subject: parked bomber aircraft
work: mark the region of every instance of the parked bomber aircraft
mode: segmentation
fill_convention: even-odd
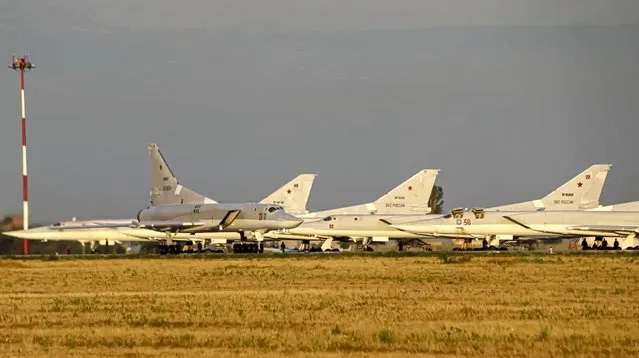
[[[317,212],[308,213],[306,206],[315,175],[311,174],[302,175],[290,182],[281,189],[263,200],[262,202],[271,202],[276,203],[289,202],[287,212],[294,214],[298,217],[307,220],[320,219],[331,213],[351,213],[360,214],[383,213],[392,214],[407,213],[429,213],[428,200],[439,170],[435,169],[423,169],[390,191],[373,202],[369,203]],[[149,149],[152,161],[153,188],[151,194],[153,205],[163,205],[181,203],[188,199],[193,202],[214,202],[213,200],[180,185],[158,148],[156,144],[150,144]],[[282,239],[281,234],[268,234],[264,238],[274,240]],[[309,240],[312,238],[304,237],[303,239]]]
[[[350,214],[367,215],[380,213],[389,214],[425,214],[429,212],[428,201],[433,186],[439,171],[438,169],[423,169],[373,202],[352,206],[309,213],[306,208],[306,203],[315,178],[314,174],[301,175],[262,201],[276,203],[288,202],[287,211],[306,221],[314,221],[323,219],[327,215],[352,213]],[[152,166],[153,186],[151,194],[153,205],[163,205],[181,203],[187,200],[200,203],[215,202],[211,199],[181,186],[170,169],[163,156],[155,144],[150,144],[149,149],[152,160]],[[286,239],[291,236],[283,232],[276,233],[272,231],[266,234],[265,238],[272,240]],[[292,237],[293,239],[310,240],[315,238],[305,236],[303,237]]]
[[[288,207],[295,212],[302,213],[307,212],[306,205],[316,174],[301,174],[258,203],[234,204],[219,204],[212,199],[180,185],[155,143],[148,146],[151,163],[152,182],[151,199],[152,206],[140,211],[136,219],[122,220],[96,220],[61,222],[50,226],[21,231],[15,231],[4,234],[25,239],[42,240],[75,240],[92,242],[92,249],[99,242],[141,242],[154,240],[167,244],[162,247],[168,251],[179,252],[184,244],[190,245],[194,242],[211,242],[246,241],[246,233],[261,242],[263,234],[269,230],[289,228],[302,221],[284,212],[284,207]],[[254,252],[258,250],[258,245],[250,243],[241,243],[234,245],[234,252]]]
[[[84,244],[89,243],[92,252],[98,252],[98,245],[112,245],[116,244],[154,242],[161,244],[161,253],[179,253],[184,248],[188,247],[193,250],[206,252],[215,251],[212,247],[218,244],[235,243],[234,252],[254,252],[259,249],[256,242],[241,242],[240,232],[204,232],[198,233],[180,232],[168,234],[147,228],[142,228],[131,225],[137,219],[133,219],[74,220],[58,222],[48,226],[44,226],[23,230],[4,232],[3,235],[29,240],[50,241],[77,241]]]
[[[314,212],[297,216],[304,219],[304,228],[300,231],[273,231],[267,234],[267,237],[276,240],[280,239],[301,240],[304,248],[310,245],[310,240],[324,240],[338,236],[322,235],[315,231],[318,226],[324,226],[325,222],[340,217],[352,217],[356,222],[361,217],[368,217],[375,218],[379,216],[408,215],[428,214],[431,210],[428,206],[428,202],[433,187],[440,170],[436,169],[423,169],[373,202],[345,207]],[[328,224],[332,231],[334,224]],[[337,235],[342,239],[342,235]]]
[[[438,218],[443,215],[427,215],[401,214],[375,215],[331,214],[319,220],[311,221],[307,220],[298,227],[288,230],[287,236],[276,232],[269,233],[270,236],[280,235],[281,238],[298,238],[309,237],[347,239],[356,241],[361,240],[365,246],[372,242],[386,242],[390,240],[409,240],[431,236],[420,233],[415,233],[396,229],[394,225],[418,220]],[[611,166],[606,164],[594,164],[543,198],[536,200],[484,209],[486,211],[500,211],[506,209],[525,211],[546,210],[577,210],[598,207],[601,192]],[[500,236],[496,241],[512,239],[512,237]],[[462,236],[455,233],[454,237]]]
[[[279,229],[299,224],[301,220],[283,212],[282,207],[267,204],[242,205],[242,210],[250,211],[248,216],[237,221],[237,215],[233,212],[235,222],[246,221],[237,226],[224,225],[229,223],[228,215],[222,226],[222,230],[197,226],[201,222],[208,222],[195,220],[184,225],[186,229],[182,231],[173,230],[170,225],[175,225],[174,221],[148,222],[132,220],[101,220],[69,221],[57,223],[50,226],[2,233],[5,235],[30,240],[71,240],[90,243],[93,251],[98,244],[109,244],[129,242],[158,242],[162,244],[161,248],[164,253],[169,252],[176,253],[181,252],[184,246],[193,246],[195,242],[200,250],[207,248],[207,243],[223,243],[246,240],[246,231],[259,241],[261,235],[271,229]],[[242,242],[234,245],[234,252],[257,252],[261,247],[254,243]],[[246,209],[264,207],[266,210],[254,211]],[[208,204],[192,204],[193,207],[201,207]],[[265,219],[268,215],[274,215],[275,219]],[[290,224],[281,217],[281,215],[295,224]],[[209,216],[216,218],[214,214]],[[200,212],[203,216],[207,214]],[[258,218],[263,217],[262,221]]]
[[[225,204],[217,203],[215,204],[184,204],[153,206],[140,210],[137,216],[137,222],[132,225],[136,227],[147,228],[164,232],[181,232],[186,233],[209,232],[239,232],[242,237],[247,233],[251,233],[261,242],[260,235],[267,231],[281,229],[289,229],[297,226],[304,221],[289,214],[280,205],[253,203],[239,203]]]
[[[636,247],[635,238],[639,231],[639,211],[543,211],[539,212],[521,211],[486,211],[479,209],[467,210],[454,210],[443,217],[423,220],[401,224],[393,224],[392,227],[418,235],[437,236],[441,235],[490,236],[500,235],[525,236],[551,236],[572,237],[595,236],[619,237],[623,238],[620,244],[620,248]]]

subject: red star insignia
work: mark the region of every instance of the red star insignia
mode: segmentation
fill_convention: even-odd
[[[578,188],[581,188],[583,184],[582,182],[578,182],[577,184]]]
[[[287,191],[288,194],[291,194],[291,190],[289,188]]]
[[[411,185],[410,187],[409,185],[408,190],[411,191],[413,187]]]

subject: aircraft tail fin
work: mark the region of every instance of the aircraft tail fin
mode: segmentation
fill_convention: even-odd
[[[153,143],[148,146],[151,164],[152,188],[150,195],[151,197],[151,205],[189,204],[215,203],[215,201],[201,194],[184,187],[180,184],[161,153],[157,144]]]
[[[378,214],[427,214],[432,210],[428,207],[428,203],[432,189],[440,170],[438,169],[422,169],[410,178],[373,202],[375,208]]]
[[[547,210],[579,210],[595,208],[599,206],[599,199],[608,174],[612,165],[608,164],[594,164],[540,200],[543,208]]]
[[[293,214],[304,214],[309,212],[306,207],[313,184],[317,174],[301,174],[296,177],[284,185],[262,200],[260,203],[264,203],[277,204],[283,206],[288,213]]]

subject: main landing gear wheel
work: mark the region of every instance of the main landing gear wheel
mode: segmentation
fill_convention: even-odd
[[[233,253],[263,253],[263,248],[262,246],[257,244],[258,243],[235,243],[237,244],[233,244]]]
[[[177,245],[164,245],[159,247],[159,251],[160,255],[173,254],[178,254],[182,252],[182,247]]]

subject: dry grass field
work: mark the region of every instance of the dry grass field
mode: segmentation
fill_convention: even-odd
[[[639,356],[639,255],[608,254],[582,255],[493,255],[381,257],[326,255],[252,258],[232,257],[201,259],[7,260],[0,260],[1,279],[0,294],[0,347],[3,356],[226,356],[231,355],[292,356],[405,356],[411,354],[434,356],[530,357],[551,356]]]

